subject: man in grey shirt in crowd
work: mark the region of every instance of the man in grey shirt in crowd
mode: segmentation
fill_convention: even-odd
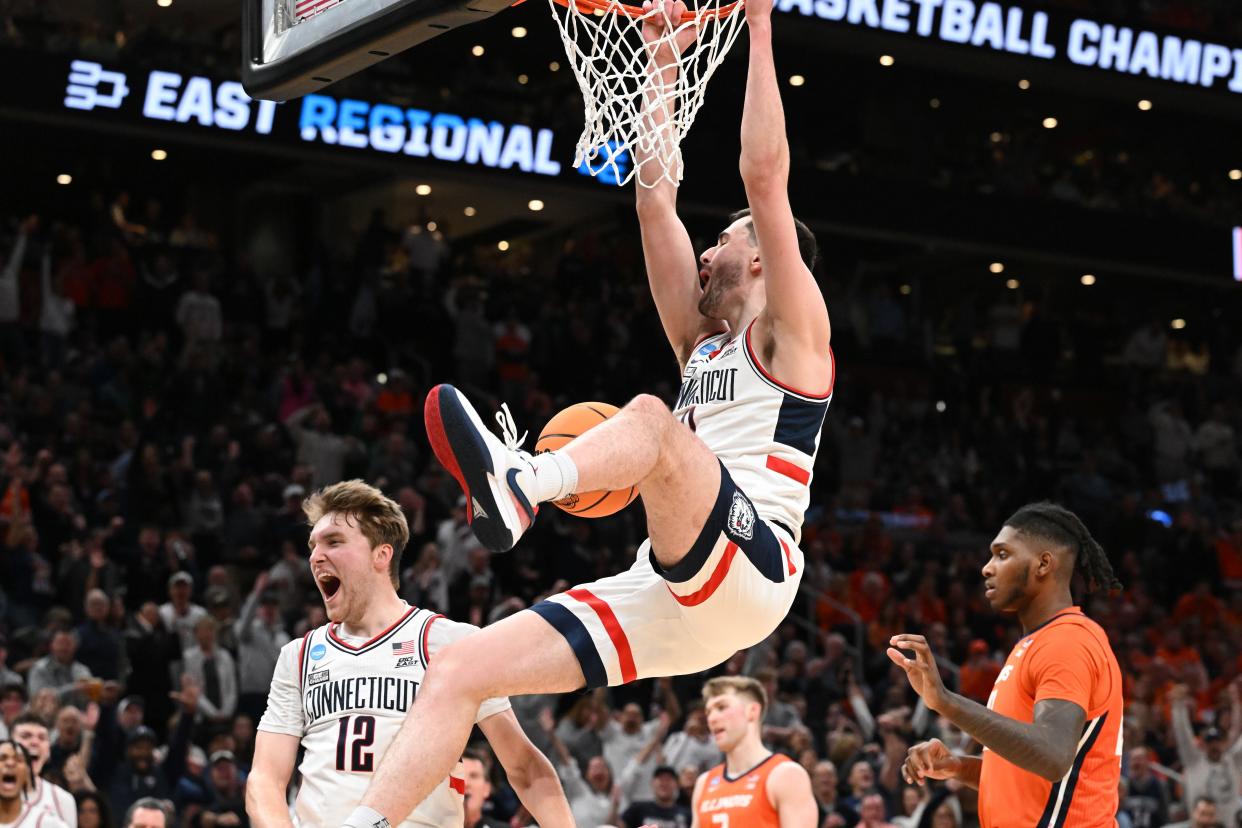
[[[258,722],[265,709],[267,696],[281,648],[291,639],[282,622],[279,612],[280,599],[276,592],[267,590],[271,574],[265,570],[257,578],[241,610],[240,617],[233,623],[238,646],[239,696],[239,710]]]

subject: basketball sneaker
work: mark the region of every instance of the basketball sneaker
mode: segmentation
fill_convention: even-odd
[[[537,500],[534,495],[535,473],[531,463],[532,455],[520,447],[526,436],[519,438],[507,405],[495,416],[503,434],[503,440],[485,428],[478,414],[462,393],[451,385],[441,384],[430,390],[425,403],[425,422],[430,444],[438,460],[462,487],[466,500],[467,519],[480,542],[493,553],[504,552],[512,548],[532,523],[537,513]]]

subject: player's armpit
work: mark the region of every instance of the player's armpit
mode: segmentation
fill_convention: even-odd
[[[772,770],[767,782],[767,788],[772,805],[777,811],[781,828],[799,828],[815,824],[818,814],[818,808],[813,793],[809,775],[802,766],[794,762],[787,762]]]
[[[528,738],[518,722],[511,708],[479,721],[479,726],[504,770],[511,786],[539,825],[548,828],[573,828],[574,823],[571,811],[555,769],[547,758]]]
[[[254,759],[245,788],[246,811],[253,828],[293,828],[286,801],[286,790],[296,762],[300,738],[288,734],[259,731],[256,735]]]

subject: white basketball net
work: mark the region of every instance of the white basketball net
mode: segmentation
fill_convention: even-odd
[[[693,11],[696,19],[665,26],[659,39],[646,45],[641,32],[644,19],[664,14],[661,2],[644,16],[631,17],[617,0],[607,0],[607,9],[599,12],[570,0],[567,8],[548,0],[585,104],[585,126],[576,146],[575,166],[585,165],[591,174],[623,186],[637,175],[640,184],[652,188],[663,180],[678,186],[684,173],[680,147],[704,100],[707,84],[740,33],[745,17],[740,3],[720,15],[720,10],[729,4],[723,0],[706,0]],[[697,25],[698,36],[679,57],[675,41],[679,34]],[[678,68],[674,79],[671,71],[653,72],[654,55],[671,56]]]

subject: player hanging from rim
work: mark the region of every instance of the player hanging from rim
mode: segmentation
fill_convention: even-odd
[[[396,592],[401,552],[408,541],[409,527],[399,505],[360,480],[337,483],[309,496],[302,507],[312,525],[310,565],[331,622],[282,647],[269,695],[267,709],[258,726],[253,767],[246,784],[247,812],[255,828],[292,825],[284,796],[301,746],[305,751],[300,769],[302,780],[295,807],[300,825],[339,825],[356,805],[415,698],[429,662],[449,643],[473,632],[476,627],[451,621],[432,611],[409,606]],[[526,738],[506,698],[491,698],[476,704],[468,714],[469,725],[478,724],[517,793],[542,827],[573,828],[572,816],[553,766]],[[451,772],[461,753],[428,791],[403,811],[393,824],[434,828],[463,825],[465,780],[462,772]]]
[[[773,752],[763,745],[760,733],[768,699],[763,686],[754,679],[742,677],[718,677],[708,681],[703,688],[708,725],[717,745],[725,755],[725,761],[699,776],[692,797],[693,828],[734,825],[749,828],[800,828],[816,824],[818,811],[807,770],[788,757]]]
[[[902,634],[892,637],[887,655],[905,671],[911,684],[928,708],[939,713],[984,746],[983,758],[953,755],[938,739],[912,746],[902,771],[909,782],[953,778],[979,790],[979,817],[982,828],[1113,828],[1118,805],[1122,741],[1123,698],[1120,670],[1103,629],[1074,605],[1070,585],[1075,572],[1080,573],[1086,591],[1121,589],[1105,553],[1075,514],[1053,503],[1028,503],[1008,519],[991,544],[991,557],[983,569],[987,599],[995,611],[1017,614],[1024,633],[998,676],[986,707],[945,689],[929,646],[923,636]]]
[[[772,0],[754,0],[745,6],[751,43],[741,138],[740,170],[750,211],[733,217],[713,246],[697,258],[676,210],[676,189],[670,184],[637,188],[637,208],[650,284],[663,326],[684,373],[681,396],[675,413],[654,396],[638,396],[610,419],[557,451],[533,457],[522,451],[507,410],[499,416],[506,440],[491,435],[464,397],[449,385],[433,388],[426,402],[427,429],[437,456],[464,488],[474,533],[494,553],[510,549],[534,518],[535,505],[581,491],[638,487],[646,509],[649,538],[625,573],[572,589],[447,647],[428,672],[427,683],[349,825],[369,827],[384,819],[397,820],[439,781],[460,755],[480,700],[498,695],[561,692],[705,670],[765,638],[787,614],[801,578],[803,559],[797,543],[809,495],[808,487],[833,381],[829,318],[822,294],[812,275],[815,238],[792,214],[787,192],[789,157],[771,39]],[[684,28],[675,47],[658,39],[685,6],[668,2],[650,12],[644,24],[651,84],[676,82],[677,54],[693,42],[695,31]],[[655,129],[666,130],[670,114],[656,107]]]
[[[0,828],[67,828],[66,824],[44,806],[35,805],[31,800],[34,772],[30,756],[23,746],[13,739],[0,740]]]

